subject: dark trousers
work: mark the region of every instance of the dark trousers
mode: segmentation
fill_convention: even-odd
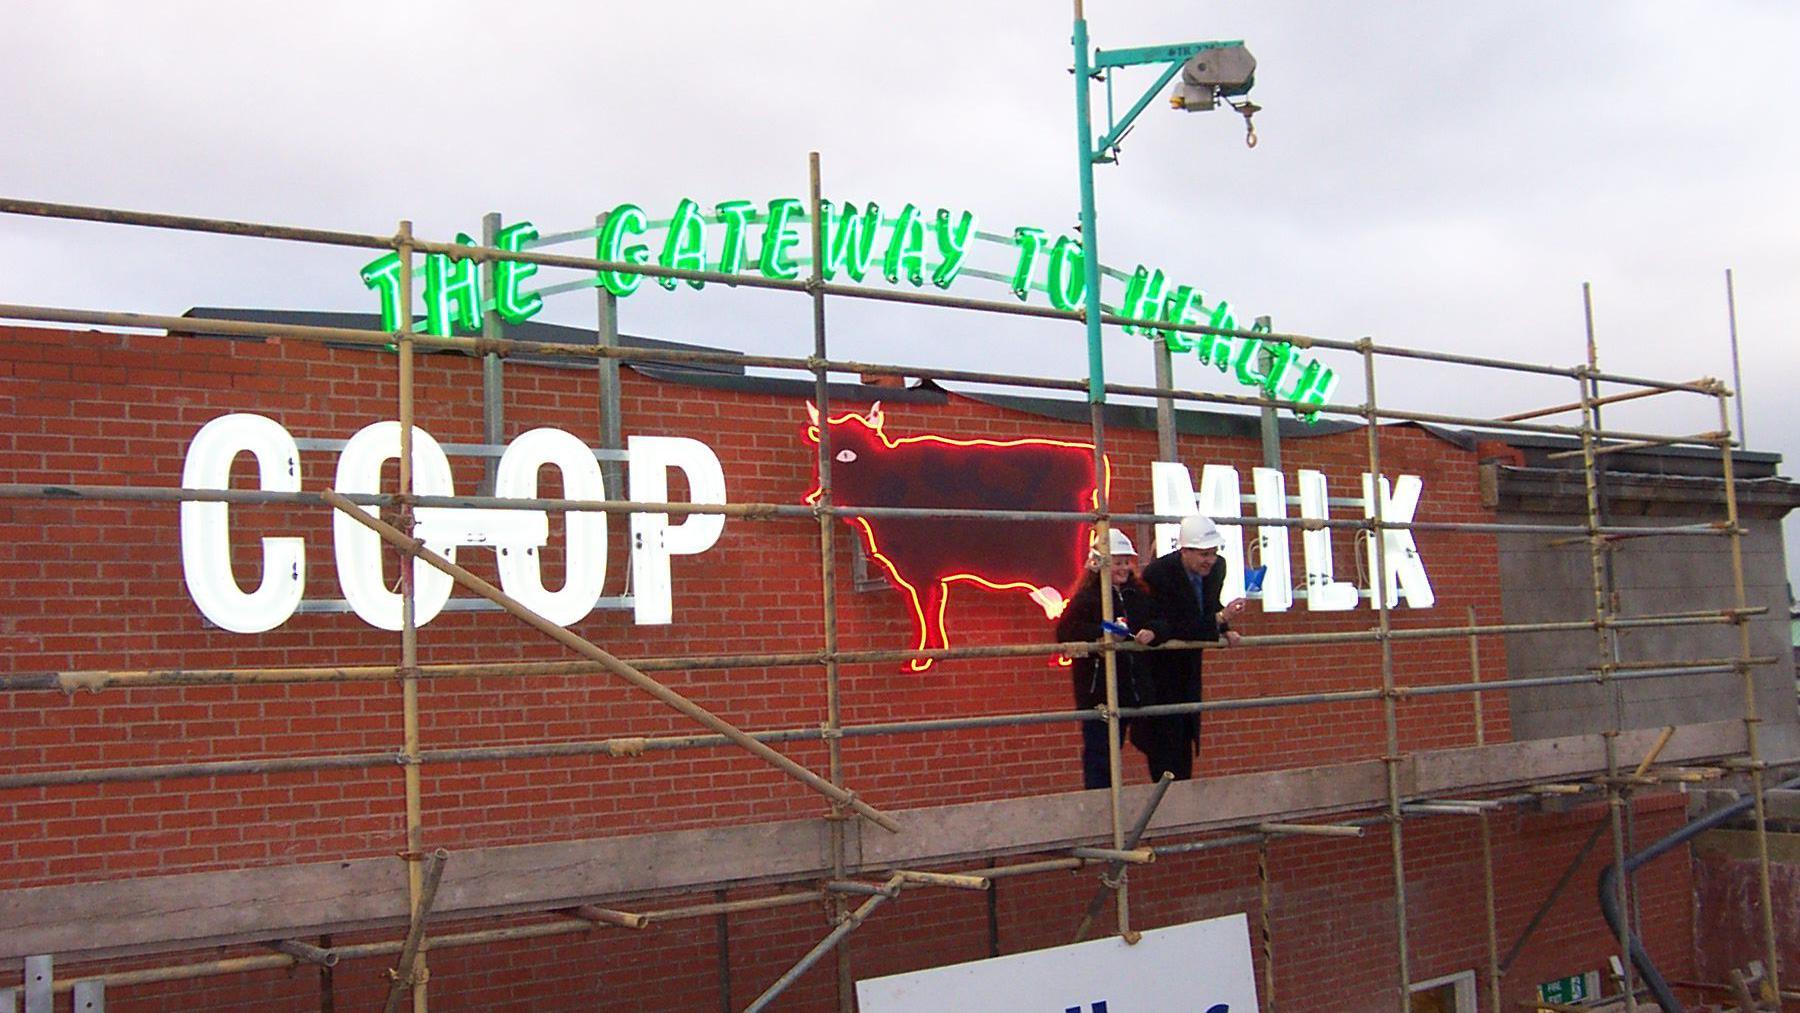
[[[1173,774],[1174,780],[1187,780],[1192,778],[1194,755],[1192,730],[1197,722],[1197,715],[1168,715],[1151,719],[1155,724],[1146,736],[1146,757],[1150,779],[1154,784],[1166,772]]]
[[[1159,780],[1164,772],[1171,773],[1176,780],[1191,780],[1199,739],[1200,715],[1196,713],[1165,715],[1149,719],[1151,726],[1145,730],[1144,745],[1151,782]],[[1157,703],[1167,704],[1199,702],[1202,698],[1200,659],[1197,652],[1170,652],[1163,660],[1157,683]]]
[[[1099,720],[1081,721],[1081,760],[1084,788],[1088,789],[1108,787],[1111,782],[1107,727],[1107,722]]]

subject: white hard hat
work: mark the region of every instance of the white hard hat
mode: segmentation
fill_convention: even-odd
[[[1112,555],[1128,555],[1133,556],[1137,555],[1134,545],[1126,534],[1117,527],[1108,528],[1110,551]]]
[[[1221,548],[1225,545],[1224,539],[1211,519],[1201,515],[1191,515],[1181,520],[1178,548],[1213,549]]]
[[[1116,556],[1124,555],[1136,557],[1137,553],[1133,544],[1127,535],[1121,530],[1117,528],[1108,528],[1108,543],[1111,555]],[[1089,558],[1089,566],[1097,570],[1101,557],[1097,544],[1093,544],[1090,549]],[[1096,538],[1090,540],[1097,543]]]

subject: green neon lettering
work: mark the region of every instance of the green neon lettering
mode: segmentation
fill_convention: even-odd
[[[825,259],[822,268],[824,279],[834,279],[840,270],[844,270],[857,282],[862,282],[873,261],[874,239],[880,223],[880,211],[877,203],[869,202],[859,216],[854,204],[845,203],[840,211],[827,201],[821,201],[824,220]]]
[[[1016,297],[1023,301],[1029,297],[1029,280],[1037,258],[1045,243],[1043,230],[1030,227],[1017,227],[1014,233],[1014,241],[1019,250],[1019,255],[1012,278],[1011,287]]]
[[[1230,365],[1233,341],[1229,336],[1207,334],[1202,336],[1197,353],[1201,361],[1213,364],[1222,372],[1227,371]],[[1208,322],[1208,326],[1228,330],[1237,330],[1235,317],[1230,310],[1228,302],[1221,300],[1215,307]]]
[[[1261,384],[1266,396],[1279,397],[1277,393],[1290,374],[1299,365],[1299,352],[1290,343],[1271,341],[1264,344],[1270,353],[1270,361],[1267,374]]]
[[[1239,339],[1237,350],[1234,359],[1234,367],[1238,381],[1246,386],[1263,386],[1267,377],[1259,372],[1260,354],[1266,343],[1260,339]],[[1268,333],[1268,327],[1253,324],[1250,330],[1260,333]]]
[[[1296,401],[1306,405],[1322,405],[1334,395],[1338,379],[1331,370],[1315,359],[1308,362],[1296,381],[1294,391],[1280,396],[1282,400]],[[1294,409],[1295,414],[1310,424],[1317,421],[1318,413]]]
[[[620,250],[626,234],[641,235],[647,230],[647,219],[641,208],[633,204],[625,203],[617,206],[608,214],[597,239],[597,260],[641,264],[648,262],[649,255],[647,247],[641,244]],[[609,292],[620,297],[631,295],[641,284],[643,276],[638,274],[602,269],[596,275]]]
[[[1191,286],[1183,285],[1178,287],[1164,299],[1159,318],[1167,324],[1184,325],[1195,322],[1189,311],[1199,303],[1199,296]],[[1159,332],[1172,353],[1184,353],[1193,350],[1195,335],[1189,332],[1164,329]]]
[[[1153,319],[1158,316],[1158,305],[1163,299],[1165,276],[1159,268],[1154,272],[1140,264],[1128,282],[1124,300],[1119,310],[1119,315],[1126,318]],[[1147,337],[1155,337],[1160,333],[1158,329],[1130,324],[1125,324],[1122,329],[1127,333],[1142,333]]]
[[[389,332],[398,330],[400,322],[400,258],[398,252],[391,252],[365,265],[361,270],[361,277],[366,286],[377,291],[381,308],[381,329]]]
[[[1053,246],[1049,258],[1046,288],[1054,308],[1065,311],[1075,310],[1082,306],[1085,298],[1086,280],[1083,250],[1080,242],[1068,236],[1060,236]]]
[[[742,270],[745,265],[747,226],[754,214],[751,202],[742,200],[731,200],[719,203],[715,209],[716,215],[725,227],[719,270],[723,273],[734,274]]]
[[[449,336],[453,326],[469,332],[480,329],[481,295],[475,260],[468,258],[453,258],[446,254],[427,255],[425,267],[425,295],[428,333],[440,336]],[[475,241],[466,234],[458,233],[454,240],[458,245],[473,246]]]
[[[504,260],[498,260],[494,264],[495,309],[506,322],[517,324],[525,322],[540,311],[543,297],[537,292],[522,292],[519,287],[524,278],[537,274],[538,264]],[[510,252],[519,252],[540,235],[530,222],[521,222],[501,229],[495,236],[495,247]]]
[[[908,203],[901,210],[894,223],[884,262],[884,274],[889,282],[897,284],[903,272],[914,287],[924,284],[925,226],[915,205]]]
[[[700,271],[706,270],[704,220],[695,201],[683,197],[679,202],[667,228],[663,247],[657,262],[665,268]],[[673,290],[677,287],[678,278],[659,278],[658,282],[666,289]],[[688,279],[689,286],[697,290],[703,288],[704,282],[697,279]]]
[[[803,202],[793,198],[777,198],[769,201],[759,261],[760,272],[770,279],[791,280],[798,276],[798,268],[787,255],[787,251],[799,243],[801,237],[793,228],[793,221],[801,212]]]
[[[939,209],[936,218],[935,232],[938,249],[943,260],[932,275],[933,284],[942,289],[949,288],[961,271],[967,252],[968,245],[975,231],[975,215],[971,212],[964,210],[955,226],[951,226],[951,215],[947,209]]]

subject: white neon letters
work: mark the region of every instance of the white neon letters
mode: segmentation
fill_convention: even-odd
[[[415,537],[453,562],[460,547],[479,547],[494,550],[502,589],[528,607],[564,627],[585,618],[600,599],[608,560],[606,514],[598,511],[567,511],[564,580],[559,590],[544,587],[540,551],[548,542],[550,526],[546,510],[420,506],[415,512]],[[257,633],[280,627],[299,608],[305,585],[305,546],[299,537],[263,537],[262,583],[253,593],[241,591],[232,570],[228,504],[186,501],[180,506],[184,578],[192,598],[209,621],[230,632]],[[226,490],[235,457],[247,451],[256,457],[260,490],[299,492],[301,459],[293,437],[279,424],[259,415],[224,415],[201,428],[190,445],[183,471],[184,488]],[[670,527],[667,514],[633,514],[632,527],[637,623],[668,623],[673,615],[669,556],[703,553],[719,540],[723,515],[690,515],[684,523]],[[550,464],[561,473],[564,499],[603,500],[608,494],[594,453],[576,437],[557,429],[541,428],[522,434],[507,447],[496,469],[496,495],[509,498],[537,498],[539,469]],[[350,609],[372,626],[400,630],[402,599],[383,576],[380,537],[341,512],[332,521],[338,580]],[[632,498],[667,501],[669,468],[682,471],[694,502],[725,503],[725,483],[721,465],[711,449],[696,440],[632,436],[629,442]],[[399,423],[385,420],[365,427],[345,443],[333,483],[343,493],[380,492],[383,466],[399,457]],[[417,495],[454,495],[449,458],[430,433],[413,428],[412,474]],[[421,560],[414,560],[415,623],[422,626],[438,615],[451,597],[452,579]]]
[[[632,513],[631,518],[631,540],[635,589],[635,617],[637,624],[668,624],[673,616],[669,559],[673,555],[694,555],[709,549],[722,533],[724,518],[722,514],[689,514],[683,524],[670,526],[668,513]],[[632,463],[629,476],[630,496],[634,502],[668,502],[668,468],[680,469],[689,485],[691,503],[725,504],[725,484],[720,462],[708,446],[689,438],[629,436],[626,444]]]
[[[1373,607],[1379,607],[1384,598],[1392,605],[1403,595],[1410,607],[1427,608],[1433,605],[1435,597],[1420,558],[1414,537],[1410,529],[1384,529],[1382,534],[1386,573],[1384,581],[1371,581]],[[1390,491],[1388,479],[1383,478],[1379,481],[1381,516],[1383,523],[1411,523],[1422,491],[1422,481],[1416,476],[1402,475]],[[1374,517],[1376,500],[1373,477],[1365,473],[1362,478],[1365,517]],[[1377,565],[1371,549],[1371,571]]]
[[[1309,611],[1338,611],[1354,609],[1360,596],[1355,584],[1335,580],[1331,531],[1328,526],[1306,531],[1302,535],[1304,563],[1307,576],[1307,602]],[[1328,492],[1325,476],[1317,471],[1302,470],[1298,473],[1302,518],[1329,520]]]
[[[607,560],[607,516],[604,512],[574,511],[566,512],[567,548],[564,586],[554,593],[544,588],[538,551],[548,540],[548,517],[544,511],[491,510],[484,513],[519,514],[534,519],[541,528],[500,543],[497,548],[502,587],[528,607],[561,626],[573,625],[591,611],[601,595]],[[539,467],[549,463],[559,468],[565,499],[600,500],[607,498],[602,473],[590,449],[569,433],[551,428],[538,428],[522,434],[507,447],[498,466],[495,493],[499,497],[537,499]]]
[[[1179,515],[1198,512],[1213,517],[1226,544],[1219,552],[1229,565],[1221,597],[1225,602],[1244,595],[1245,548],[1241,525],[1223,523],[1242,516],[1239,472],[1231,466],[1204,465],[1200,492],[1196,497],[1187,467],[1177,462],[1152,462],[1153,512]],[[1429,608],[1436,601],[1420,554],[1410,529],[1383,531],[1387,573],[1385,580],[1370,580],[1371,607],[1380,607],[1384,597],[1391,607],[1403,599],[1408,607]],[[1342,611],[1356,608],[1362,594],[1357,584],[1335,579],[1330,527],[1321,526],[1301,533],[1307,611]],[[1268,567],[1260,595],[1265,612],[1285,611],[1293,607],[1294,585],[1288,528],[1264,524],[1257,529],[1255,564]],[[1385,478],[1379,484],[1382,520],[1389,524],[1412,522],[1423,487],[1418,476],[1402,475],[1391,489]],[[1273,468],[1253,469],[1256,517],[1285,520],[1288,508],[1284,476]],[[1307,520],[1330,520],[1327,481],[1321,471],[1298,470],[1300,517]],[[1176,549],[1178,524],[1156,524],[1154,541],[1159,555]],[[1371,476],[1363,475],[1364,517],[1374,517],[1377,485]]]
[[[262,583],[248,595],[239,588],[230,565],[229,503],[187,501],[180,504],[180,525],[184,578],[190,594],[204,616],[221,628],[238,633],[260,633],[282,625],[297,607],[304,591],[304,544],[299,537],[262,538]],[[299,453],[291,434],[272,420],[248,413],[218,417],[201,428],[190,446],[183,470],[183,488],[218,490],[228,489],[232,464],[239,452],[253,453],[258,465],[260,490],[294,492],[300,489]]]
[[[378,534],[341,512],[333,512],[334,545],[340,585],[354,612],[380,629],[395,631],[402,629],[402,596],[388,589],[382,570],[382,542]],[[399,422],[387,421],[368,425],[351,437],[339,458],[334,487],[340,492],[350,494],[379,493],[382,466],[399,457]],[[412,490],[419,495],[449,495],[453,492],[449,461],[435,439],[415,425],[412,435]],[[416,625],[423,625],[437,616],[449,598],[453,584],[449,576],[417,558],[413,562]],[[455,546],[435,544],[429,534],[419,536],[450,561],[455,562]],[[432,517],[423,509],[418,511],[420,524],[429,530]],[[359,506],[369,516],[379,515],[375,506]]]
[[[1257,531],[1257,564],[1267,568],[1262,585],[1262,601],[1264,612],[1286,611],[1291,608],[1293,600],[1289,531],[1286,526],[1258,526]],[[1285,478],[1278,469],[1254,468],[1253,473],[1256,516],[1274,519],[1286,519],[1288,515]]]

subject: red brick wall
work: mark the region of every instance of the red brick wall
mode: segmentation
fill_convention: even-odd
[[[207,420],[239,410],[271,416],[297,437],[342,438],[397,413],[394,356],[311,345],[13,328],[0,333],[0,483],[177,486],[188,441]],[[246,637],[207,628],[183,587],[174,503],[0,500],[0,570],[12,591],[0,627],[7,671],[398,663],[399,638],[347,615],[296,615],[277,631]],[[15,886],[392,854],[403,842],[400,771],[386,764],[372,769],[0,791],[0,880]],[[0,768],[21,771],[342,752],[394,752],[400,747],[400,691],[387,682],[353,682],[0,694]],[[642,756],[425,765],[425,842],[455,849],[814,815],[823,808],[815,795],[732,749],[701,749]],[[573,629],[626,657],[807,651],[822,642],[816,524],[803,519],[729,520],[719,544],[703,556],[674,559],[674,624],[635,627],[626,612],[597,611]],[[844,740],[846,782],[875,804],[891,808],[1071,790],[1079,786],[1074,728],[1032,726]],[[421,692],[424,749],[692,732],[694,727],[636,691],[601,676],[431,679]],[[464,994],[479,1009],[529,978],[582,1009],[582,989],[620,980],[658,996],[703,995],[712,983],[710,924],[434,956],[434,1005]],[[701,438],[721,456],[732,501],[796,503],[812,485],[802,400],[657,382],[624,370],[624,431]],[[1277,844],[1295,935],[1307,940],[1319,922],[1338,934],[1282,948],[1277,964],[1301,990],[1301,963],[1359,934],[1368,944],[1331,972],[1347,997],[1385,986],[1385,839],[1349,844]],[[843,720],[852,723],[1068,708],[1067,679],[1045,659],[942,661],[925,674],[902,674],[895,663],[842,667]],[[1368,703],[1222,712],[1205,716],[1206,774],[1300,766],[1379,756],[1386,746],[1380,705]],[[1208,657],[1208,699],[1379,688],[1382,651],[1365,643],[1227,651]],[[743,728],[816,727],[826,713],[822,673],[814,667],[661,672],[664,681]],[[911,895],[864,930],[860,961],[912,966],[985,953],[984,900]],[[1493,535],[1419,533],[1438,606],[1394,612],[1396,628],[1500,620]],[[1383,473],[1424,476],[1419,521],[1492,521],[1479,502],[1475,455],[1413,427],[1381,432]],[[507,436],[548,424],[597,443],[597,389],[586,371],[513,364],[506,375]],[[1138,902],[1150,924],[1245,907],[1246,859],[1236,853],[1157,864]],[[566,651],[501,614],[444,613],[420,631],[422,663],[568,659]],[[232,506],[238,573],[255,580],[258,536],[292,534],[307,539],[307,599],[338,598],[327,510]],[[1086,439],[1085,429],[954,397],[944,406],[887,403],[888,433]],[[480,442],[479,365],[460,355],[424,355],[417,366],[417,423],[443,442]],[[819,934],[817,911],[798,909],[735,918],[734,971],[741,1005]],[[848,576],[849,529],[839,526],[839,635],[844,650],[899,648],[909,643],[912,621],[897,593],[853,593]],[[953,591],[953,644],[1049,640],[1048,624],[1025,597],[961,587]],[[1037,916],[1085,902],[1090,877],[1004,885],[1003,948],[1053,943],[1069,919]],[[1402,700],[1398,733],[1404,751],[1475,743],[1472,697],[1461,694]],[[1287,442],[1285,465],[1326,471],[1334,496],[1359,495],[1367,437],[1356,433]],[[1472,847],[1465,822],[1448,821],[1407,851],[1426,890],[1465,882]],[[1395,642],[1395,678],[1404,687],[1466,679],[1466,640]],[[1149,503],[1150,432],[1109,431],[1115,509]],[[1374,612],[1308,613],[1303,607],[1281,616],[1249,612],[1250,635],[1370,629]],[[1198,481],[1201,463],[1259,464],[1255,441],[1187,438],[1180,449]],[[1556,863],[1522,827],[1511,836],[1521,877]],[[613,518],[606,594],[623,591],[625,519]],[[330,486],[337,455],[303,450],[304,489]],[[311,979],[300,974],[255,979],[270,1006]],[[1504,697],[1484,700],[1486,741],[1508,738]],[[474,493],[480,466],[452,457],[457,492]],[[823,770],[824,747],[800,742],[782,749],[801,763]],[[1354,579],[1352,538],[1336,533],[1338,579]],[[1505,672],[1502,642],[1481,641],[1483,672]],[[458,561],[495,580],[492,553],[465,549]],[[561,521],[553,519],[545,582],[556,586]],[[231,1006],[236,984],[182,986]],[[1417,978],[1444,962],[1475,963],[1460,952],[1417,964]],[[1430,934],[1433,946],[1476,938],[1461,930]],[[812,995],[830,992],[829,971],[813,972]],[[242,459],[233,485],[255,484]]]

